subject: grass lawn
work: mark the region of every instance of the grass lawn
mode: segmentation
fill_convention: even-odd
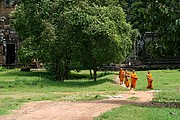
[[[151,73],[153,74],[154,82],[153,80],[154,90],[160,91],[159,92],[155,94],[153,101],[149,104],[145,105],[126,105],[112,110],[107,112],[96,118],[96,120],[179,120],[180,118],[180,71],[178,70],[152,70]],[[147,71],[137,71],[138,80],[137,82],[137,86],[136,90],[147,90],[146,87],[147,83],[146,78]]]
[[[55,81],[53,81],[53,78],[49,77],[49,76],[46,71],[40,71],[22,72],[18,69],[14,69],[10,70],[6,70],[0,71],[0,115],[8,114],[10,109],[16,109],[23,104],[23,103],[32,101],[49,100],[83,100],[102,99],[104,94],[105,95],[119,94],[120,92],[121,91],[126,90],[125,88],[121,88],[117,85],[114,85],[112,80],[115,76],[115,74],[111,72],[104,74],[104,72],[98,72],[98,77],[96,82],[95,82],[91,79],[89,79],[89,71],[83,71],[78,73],[74,72],[71,72],[70,79],[62,83]]]
[[[62,83],[55,81],[48,75],[46,71],[40,71],[22,72],[18,69],[14,69],[10,70],[4,70],[0,71],[0,115],[8,114],[9,110],[16,109],[26,102],[34,101],[47,100],[87,100],[102,99],[104,95],[115,95],[128,90],[125,88],[119,87],[118,85],[114,85],[112,80],[118,75],[118,72],[109,72],[105,75],[104,72],[98,72],[98,77],[96,82],[89,78],[89,71],[83,71],[78,73],[74,72],[71,72],[70,79]],[[176,70],[159,70],[155,71],[151,71],[153,75],[154,79],[153,83],[154,89],[159,91],[155,96],[153,100],[152,104],[146,106],[130,105],[126,105],[112,110],[95,119],[100,120],[104,119],[109,120],[129,120],[133,119],[138,120],[176,120],[180,118],[180,112],[179,108],[177,108],[180,103],[180,94],[179,96],[180,88],[180,71]],[[147,71],[137,71],[138,80],[136,90],[147,91],[146,87],[147,83],[146,77]]]
[[[112,110],[107,112],[100,116],[101,117],[96,118],[96,120],[179,120],[180,116],[180,110],[176,108],[161,108],[149,106],[141,107],[143,106],[130,105],[126,105]]]

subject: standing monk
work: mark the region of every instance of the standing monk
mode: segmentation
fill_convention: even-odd
[[[130,84],[129,81],[130,74],[126,69],[125,74],[125,84],[127,88],[128,88]]]
[[[120,85],[123,85],[124,79],[124,74],[125,74],[123,69],[121,68],[120,67],[119,75]]]
[[[130,90],[137,88],[136,87],[136,82],[138,79],[137,74],[136,76],[135,70],[133,70],[131,76],[131,85]]]
[[[147,88],[153,89],[152,83],[153,79],[152,74],[151,75],[150,70],[148,70],[148,72],[146,76],[147,78],[148,83]]]

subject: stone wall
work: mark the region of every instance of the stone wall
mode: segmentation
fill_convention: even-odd
[[[7,6],[4,4],[4,0],[1,0],[0,3],[0,15],[5,17],[6,18],[5,23],[5,24],[9,24],[9,16],[10,12],[14,10],[14,6]]]
[[[9,2],[11,3],[5,3],[5,0],[0,0],[0,19],[1,17],[0,22],[0,65],[6,64],[6,50],[7,52],[6,44],[15,44],[15,41],[11,40],[11,42],[9,36],[7,38],[7,34],[5,33],[8,33],[8,36],[10,32],[11,28],[9,24],[10,24],[10,19],[9,15],[15,8],[14,4],[12,4],[14,0],[10,0]]]

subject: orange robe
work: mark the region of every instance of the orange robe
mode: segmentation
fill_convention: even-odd
[[[124,70],[120,70],[119,73],[120,85],[123,84],[124,80]]]
[[[131,76],[131,89],[134,88],[135,90],[136,86],[136,82],[138,79],[137,75],[135,74],[137,73],[132,73]]]
[[[128,88],[130,84],[129,80],[130,74],[129,72],[125,72],[125,84],[127,88]]]
[[[151,73],[150,73],[146,75],[148,83],[147,88],[153,89],[152,83],[153,79],[153,78]]]

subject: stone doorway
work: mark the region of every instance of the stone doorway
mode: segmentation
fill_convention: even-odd
[[[15,44],[7,44],[7,51],[6,60],[6,64],[14,64],[15,62]]]

